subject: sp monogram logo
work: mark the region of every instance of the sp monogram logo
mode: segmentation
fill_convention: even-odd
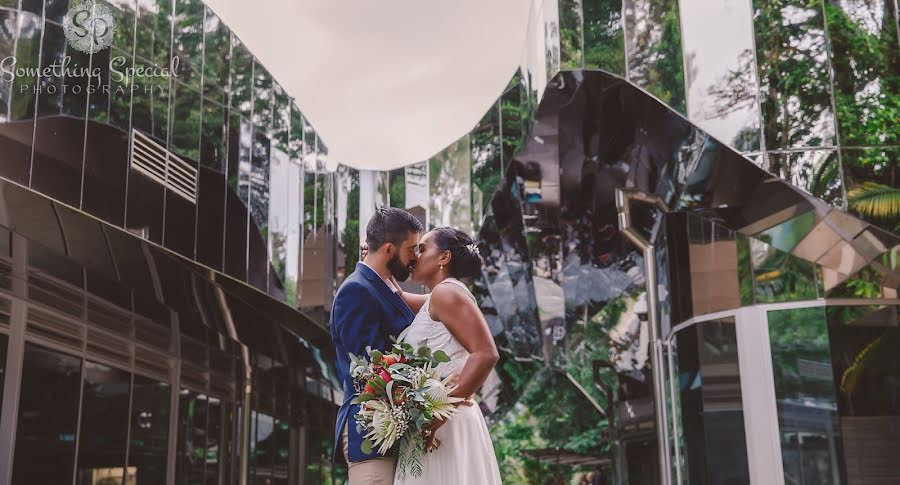
[[[63,24],[65,35],[70,45],[77,50],[89,54],[95,53],[110,46],[115,32],[115,20],[109,7],[100,1],[94,0],[86,0],[71,7],[63,20]]]

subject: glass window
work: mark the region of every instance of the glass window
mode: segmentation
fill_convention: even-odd
[[[167,188],[166,192],[164,246],[189,258],[194,259],[196,229],[196,205],[179,194]],[[188,163],[193,169],[197,169],[196,163]]]
[[[406,208],[406,192],[405,169],[396,169],[389,172],[389,191],[388,202],[391,207]],[[480,182],[483,179],[476,174],[476,180]]]
[[[826,42],[821,4],[794,0],[782,2],[772,2],[765,0],[753,0],[755,33],[765,147],[770,150],[807,146],[833,145],[835,132],[831,101],[827,61]]]
[[[272,268],[277,276],[282,282],[286,282],[287,254],[289,250],[290,210],[292,205],[291,182],[291,168],[293,164],[290,160],[288,154],[277,148],[273,147],[270,167],[271,171],[269,193],[270,198],[268,220],[269,233],[268,238]],[[293,197],[299,197],[299,193],[294,192]]]
[[[231,107],[238,109],[244,115],[249,116],[252,108],[253,72],[254,63],[252,57],[247,49],[236,37],[232,35],[232,56],[230,66]]]
[[[225,227],[225,199],[227,190],[225,177],[223,173],[200,166],[198,182],[197,217],[197,233],[196,250],[197,260],[217,270],[221,270],[223,263],[223,242]]]
[[[154,485],[165,483],[167,464],[171,385],[135,374],[132,392],[131,427],[128,460],[129,485],[134,481],[134,485]]]
[[[254,80],[253,89],[253,125],[255,129],[259,130],[265,134],[272,133],[274,84],[271,76],[261,63],[254,59],[253,70]]]
[[[246,119],[235,113],[231,113],[230,117],[228,143],[229,143],[227,174],[225,247],[224,269],[227,273],[241,280],[246,280],[247,270],[247,251],[248,197],[247,182],[250,162],[249,123]]]
[[[871,148],[867,149],[850,149],[841,151],[841,161],[844,172],[844,181],[847,191],[847,208],[863,219],[873,223],[882,228],[895,234],[900,234],[900,212],[887,210],[889,205],[885,202],[892,194],[896,194],[896,188],[900,186],[900,148]]]
[[[749,484],[749,476],[735,324],[734,317],[707,322],[683,330],[678,337],[678,380],[681,384],[682,420],[691,483],[730,484]]]
[[[18,33],[15,50],[16,64],[16,69],[40,67],[39,61],[41,45],[41,37],[43,29],[40,12],[36,14],[23,11],[16,17],[10,18],[10,20],[18,20]],[[25,70],[26,75],[14,77],[10,94],[11,99],[8,115],[10,120],[19,120],[34,118],[34,103],[36,95],[35,89],[37,84],[37,77]],[[72,58],[73,67],[82,58]]]
[[[207,9],[204,24],[204,58],[203,91],[204,95],[219,103],[224,104],[228,102],[227,98],[229,77],[231,38],[229,29],[211,10]]]
[[[4,154],[4,163],[0,165],[0,174],[4,177],[24,184],[28,183],[31,160],[31,144],[22,144],[18,140],[31,139],[33,135],[33,125],[29,123],[7,123],[11,118],[10,102],[13,96],[13,82],[5,78],[8,76],[0,76],[0,149]],[[6,58],[15,54],[15,46],[18,30],[18,12],[0,9],[0,58]]]
[[[24,353],[13,469],[12,484],[21,485],[71,483],[74,469],[75,444],[78,416],[79,397],[81,388],[81,359],[31,344],[26,344]]]
[[[586,69],[602,69],[620,75],[625,75],[625,61],[624,38],[622,19],[622,0],[583,0],[584,63]]]
[[[224,173],[227,156],[226,136],[228,127],[227,107],[203,97],[202,126],[200,136],[200,148],[199,159],[202,164],[214,170]]]
[[[688,116],[702,129],[740,151],[751,151],[760,149],[760,118],[755,64],[752,14],[749,2],[681,2],[681,18],[683,30],[684,51],[693,70],[688,80]]]
[[[250,212],[254,225],[250,227],[248,242],[248,283],[266,291],[268,283],[268,261],[267,244],[269,236],[269,210],[270,200],[269,185],[271,146],[269,137],[256,130],[253,138],[250,180]]]
[[[359,258],[360,206],[360,186],[359,171],[342,165],[338,169],[336,174],[337,186],[336,200],[337,218],[338,250],[335,286],[340,285],[345,277],[354,271]]]
[[[473,222],[479,226],[482,218],[490,204],[490,200],[501,177],[501,159],[499,102],[491,107],[470,135],[470,142],[472,162],[472,213]]]
[[[253,411],[251,425],[250,462],[250,485],[265,485],[272,484],[275,447],[275,419],[269,415]]]
[[[429,224],[431,228],[446,226],[457,228],[467,233],[471,233],[472,229],[471,202],[471,174],[472,166],[469,134],[462,138],[430,159],[428,167],[429,193],[430,207],[429,212]]]
[[[845,146],[866,146],[895,145],[900,143],[900,135],[895,128],[896,116],[892,115],[900,106],[900,71],[897,67],[896,55],[898,39],[896,2],[854,2],[830,0],[824,2],[825,15],[832,52],[830,59],[833,63],[834,77],[834,97],[841,144]]]
[[[170,150],[179,155],[196,160],[200,160],[201,96],[199,92],[175,80],[172,84],[173,96],[171,138]]]
[[[675,110],[685,113],[684,70],[683,65],[679,13],[677,0],[624,0],[624,8],[628,73],[628,79],[656,96]]]
[[[84,172],[83,176],[82,209],[91,214],[117,226],[124,225],[126,198],[125,190],[129,164],[129,147],[130,139],[128,131],[116,128],[103,124],[90,123],[87,127],[85,150]],[[125,113],[127,126],[127,109]]]
[[[133,57],[129,54],[112,47],[109,70],[109,114],[108,123],[126,132],[130,129],[131,105],[131,88],[135,80],[130,71],[133,67]]]
[[[180,68],[190,66],[188,72],[195,73],[190,80],[180,79],[184,82],[199,87],[200,81],[199,71],[203,58],[204,20],[205,8],[203,3],[199,0],[177,0],[175,9],[174,26],[174,55],[178,57]]]
[[[41,76],[40,81],[41,90],[37,97],[37,117],[59,115],[62,111],[62,102],[64,94],[64,78],[60,76],[53,76],[52,71],[50,76]],[[52,65],[59,65],[66,56],[67,43],[62,26],[45,22],[42,42],[41,61],[41,67],[45,69]],[[20,94],[15,91],[14,96]]]
[[[69,0],[45,0],[45,15],[46,19],[61,24],[64,16],[66,14],[69,7]],[[17,0],[0,0],[0,5],[9,6],[12,8],[16,8]]]
[[[825,309],[821,307],[768,312],[768,321],[781,442],[783,464],[786,483],[827,485],[840,483],[841,467],[838,451],[841,441],[837,404]]]
[[[272,485],[288,485],[288,472],[291,453],[290,442],[290,438],[291,430],[288,421],[276,419],[274,424],[275,432],[274,430],[275,449]]]
[[[208,428],[206,436],[206,452],[205,461],[206,465],[205,480],[205,485],[217,485],[221,483],[229,483],[226,476],[222,476],[222,482],[219,481],[220,475],[223,475],[227,461],[227,453],[223,452],[227,441],[226,435],[230,432],[227,410],[222,408],[229,406],[218,398],[210,397],[208,404]]]
[[[129,392],[131,384],[131,374],[125,371],[90,362],[85,362],[83,371],[82,410],[79,438],[77,474],[77,483],[86,484],[107,483],[111,485],[123,483],[125,470],[127,433],[128,428]]]
[[[583,29],[582,0],[561,0],[559,4],[560,52],[560,61],[562,69],[582,69],[584,64],[583,53],[583,44],[584,40]]]
[[[179,415],[177,456],[176,465],[176,483],[180,485],[204,485],[204,469],[206,458],[206,434],[208,405],[208,396],[183,388],[179,397]]]
[[[835,206],[839,207],[843,205],[843,189],[837,152],[833,150],[821,150],[817,151],[808,151],[784,153],[768,153],[762,168],[771,173],[779,176],[793,185],[805,190],[809,193]]]

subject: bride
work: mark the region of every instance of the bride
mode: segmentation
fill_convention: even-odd
[[[420,240],[417,259],[412,275],[413,281],[427,286],[432,292],[428,295],[401,294],[405,301],[418,313],[410,326],[400,334],[399,339],[416,347],[426,344],[434,350],[442,350],[452,359],[436,368],[442,377],[457,374],[456,389],[451,396],[467,398],[448,421],[435,423],[425,431],[426,447],[430,451],[421,457],[421,476],[415,476],[400,462],[395,473],[394,484],[411,485],[492,485],[501,483],[498,465],[486,423],[480,409],[469,399],[483,384],[499,358],[492,336],[472,294],[459,279],[475,277],[481,273],[481,260],[477,247],[470,236],[459,230],[443,227],[429,232]],[[408,451],[401,448],[401,457]]]

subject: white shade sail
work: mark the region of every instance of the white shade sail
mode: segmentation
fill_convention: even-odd
[[[207,5],[222,18],[293,98],[328,146],[330,160],[361,169],[388,170],[425,160],[470,131],[500,94],[520,63],[530,5],[528,0],[365,0],[206,0]]]

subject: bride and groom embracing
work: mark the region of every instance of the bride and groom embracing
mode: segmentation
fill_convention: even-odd
[[[349,485],[425,484],[488,485],[501,483],[497,462],[484,417],[470,398],[482,385],[498,360],[498,353],[486,322],[469,290],[460,280],[480,275],[482,261],[470,235],[452,228],[439,228],[422,235],[423,225],[413,216],[403,209],[381,208],[370,220],[366,228],[366,249],[363,260],[341,286],[334,300],[330,324],[331,336],[337,352],[338,373],[343,385],[345,398],[338,414],[335,432],[335,461],[341,453],[349,465]],[[435,421],[424,433],[428,452],[422,458],[421,476],[396,473],[396,452],[383,456],[374,451],[366,455],[361,449],[362,437],[354,424],[360,406],[352,402],[355,392],[354,383],[349,371],[351,355],[365,355],[366,348],[389,349],[392,337],[415,346],[427,345],[435,351],[442,350],[451,359],[436,368],[442,378],[452,376],[456,386],[451,396],[464,399],[448,421]],[[429,295],[406,293],[397,285],[410,277],[431,290]]]

